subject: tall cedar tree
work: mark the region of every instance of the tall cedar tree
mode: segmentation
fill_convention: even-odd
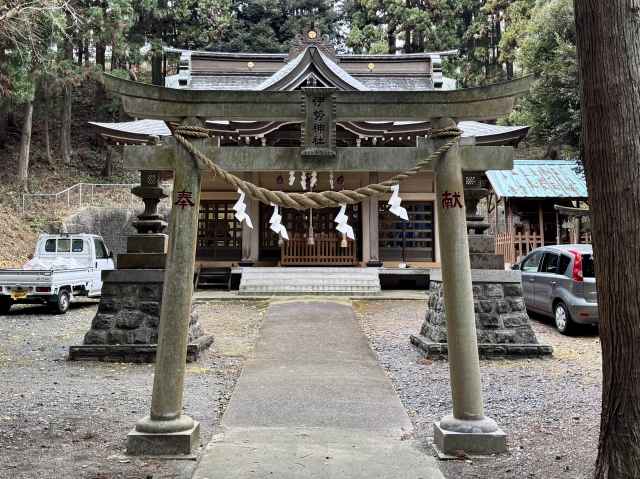
[[[603,390],[601,424],[596,472],[596,479],[638,478],[640,471],[640,216],[640,38],[637,31],[640,20],[640,0],[575,0],[578,54],[582,84],[583,141],[585,169],[593,213],[593,238],[599,299],[600,329],[603,357]]]

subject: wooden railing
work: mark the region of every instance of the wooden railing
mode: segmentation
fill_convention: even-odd
[[[506,263],[512,264],[536,248],[543,246],[543,240],[541,235],[536,233],[525,230],[523,233],[514,233],[512,232],[496,234],[496,254],[503,255]]]
[[[355,241],[347,240],[347,247],[341,247],[341,238],[334,234],[327,234],[321,233],[315,235],[315,245],[309,245],[306,237],[300,235],[292,236],[289,240],[284,242],[281,248],[281,265],[285,266],[320,265],[339,265],[344,266],[357,264]]]

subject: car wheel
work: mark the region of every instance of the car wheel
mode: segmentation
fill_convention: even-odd
[[[64,314],[68,311],[70,304],[70,295],[68,291],[64,290],[58,293],[58,297],[57,301],[53,305],[54,311],[58,314]]]
[[[5,298],[0,299],[0,314],[7,314],[9,311],[12,305],[12,300],[7,297]]]
[[[568,335],[572,334],[575,330],[576,326],[571,318],[567,307],[563,302],[559,301],[554,308],[554,319],[556,327],[561,334]]]

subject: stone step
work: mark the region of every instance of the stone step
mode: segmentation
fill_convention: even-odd
[[[251,267],[242,269],[242,274],[239,289],[239,295],[320,295],[324,294],[339,295],[376,295],[381,293],[380,281],[377,269],[357,268],[311,268],[305,267],[267,268]]]

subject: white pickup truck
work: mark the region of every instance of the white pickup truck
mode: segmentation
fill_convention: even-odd
[[[102,286],[101,272],[114,269],[113,255],[109,252],[100,236],[85,234],[44,234],[38,238],[34,256],[20,269],[0,269],[0,314],[6,314],[13,304],[36,303],[49,304],[56,313],[65,313],[76,296],[96,297],[100,295]]]

